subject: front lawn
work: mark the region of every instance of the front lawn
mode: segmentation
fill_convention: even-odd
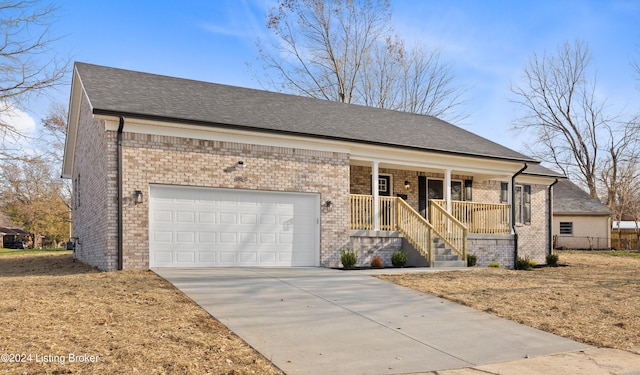
[[[595,346],[640,351],[640,315],[638,311],[640,304],[640,258],[637,253],[589,251],[558,251],[559,263],[568,266],[538,268],[528,271],[517,271],[504,269],[474,268],[467,271],[456,271],[382,276],[382,278],[410,288],[435,295],[539,329]]]
[[[0,303],[0,352],[0,374],[205,374],[282,374],[275,366],[174,287],[151,271],[126,271],[105,273],[73,260],[70,252],[63,251],[34,254],[28,251],[20,250],[0,257],[0,283],[3,293]]]
[[[15,255],[38,254],[56,253],[60,254],[72,254],[72,251],[67,250],[63,248],[53,249],[12,249],[0,248],[0,256],[7,255]]]

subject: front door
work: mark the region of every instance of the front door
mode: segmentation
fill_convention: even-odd
[[[378,195],[381,196],[391,196],[391,176],[386,175],[384,176],[380,175],[379,177],[378,175]],[[373,194],[373,189],[371,189],[371,194]]]

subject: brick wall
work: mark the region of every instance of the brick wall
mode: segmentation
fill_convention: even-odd
[[[123,262],[125,268],[146,269],[149,263],[148,212],[149,184],[165,184],[206,187],[267,190],[271,191],[320,193],[320,202],[333,201],[332,209],[321,213],[320,265],[328,267],[339,266],[340,250],[349,244],[349,159],[348,154],[305,150],[165,136],[130,133],[124,132],[123,137],[123,191],[126,198],[123,219],[125,229]],[[133,204],[133,194],[134,190],[142,190],[146,198],[142,204]],[[246,168],[232,170],[227,169],[240,160],[244,161]]]
[[[547,201],[548,193],[548,187],[544,185],[531,185],[531,225],[517,225],[516,230],[518,234],[518,256],[522,258],[527,258],[541,264],[546,263],[546,255],[549,248],[548,211],[548,205]]]
[[[368,267],[375,256],[379,256],[382,260],[385,267],[392,267],[391,259],[393,252],[401,249],[403,244],[403,238],[396,232],[389,232],[357,231],[361,233],[352,233],[350,244],[350,248],[357,252],[358,258],[356,265]]]
[[[105,131],[103,121],[93,120],[91,114],[91,109],[83,95],[80,110],[80,122],[78,129],[74,167],[72,178],[74,192],[73,197],[73,229],[74,235],[77,239],[75,257],[81,261],[95,266],[103,270],[112,270],[117,268],[117,237],[115,196],[115,141],[111,134]]]
[[[485,267],[492,263],[498,263],[503,268],[513,268],[514,260],[514,236],[510,235],[484,235],[470,234],[467,241],[468,253],[477,256],[477,266]]]

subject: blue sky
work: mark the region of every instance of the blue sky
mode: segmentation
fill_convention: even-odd
[[[517,117],[517,107],[510,102],[509,84],[519,82],[522,69],[533,52],[552,54],[561,43],[579,38],[589,43],[593,55],[592,68],[597,71],[599,94],[608,99],[612,109],[640,112],[640,88],[631,66],[631,60],[640,61],[640,0],[570,0],[508,1],[473,0],[407,1],[391,0],[394,27],[397,33],[409,43],[420,43],[428,47],[440,48],[443,60],[454,64],[454,73],[458,83],[468,86],[463,110],[471,115],[459,125],[480,135],[517,150],[522,150],[527,137],[509,131],[511,121]],[[264,24],[267,11],[276,2],[267,0],[227,0],[135,1],[113,0],[109,1],[59,0],[59,18],[50,31],[61,38],[56,44],[58,54],[78,61],[245,87],[261,88],[249,66],[259,67],[256,39],[270,35]],[[37,121],[45,116],[51,100],[66,103],[69,96],[68,82],[48,98],[33,102],[27,113]]]

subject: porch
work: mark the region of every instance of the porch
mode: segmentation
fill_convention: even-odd
[[[440,242],[466,264],[468,251],[468,240],[469,234],[493,237],[502,237],[511,233],[510,220],[510,204],[504,204],[452,201],[430,199],[426,211],[421,209],[425,217],[412,207],[401,197],[380,197],[376,200],[373,195],[350,194],[350,225],[352,231],[389,231],[398,232],[427,260],[430,267],[434,266],[437,251],[435,247]]]

